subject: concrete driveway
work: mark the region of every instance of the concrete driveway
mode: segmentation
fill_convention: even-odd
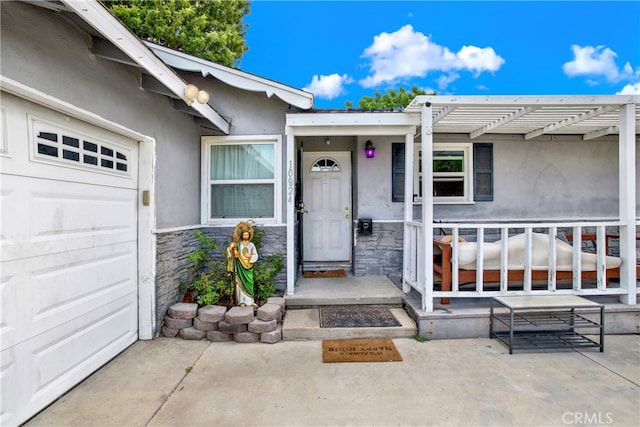
[[[591,425],[640,426],[640,335],[615,335],[605,337],[605,353],[595,350],[508,354],[508,349],[499,342],[485,338],[418,342],[409,338],[393,340],[404,361],[377,363],[322,363],[321,341],[289,341],[271,344],[216,343],[163,338],[138,342],[28,422],[26,426],[417,426],[560,426]]]

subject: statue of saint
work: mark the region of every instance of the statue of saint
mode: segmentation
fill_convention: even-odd
[[[254,275],[253,266],[258,258],[258,254],[255,245],[251,242],[254,231],[252,225],[248,222],[239,222],[233,230],[232,242],[227,249],[227,269],[231,274],[234,286],[235,305],[246,306],[257,306],[254,299]]]

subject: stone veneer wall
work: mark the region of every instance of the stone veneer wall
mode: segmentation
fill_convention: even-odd
[[[368,275],[379,275],[400,274],[402,271],[403,259],[403,239],[404,227],[402,222],[395,222],[391,223],[377,222],[373,220],[372,235],[358,235],[356,244],[354,248],[353,274],[357,276]]]
[[[156,331],[160,331],[162,327],[162,321],[170,306],[178,302],[182,296],[179,288],[181,282],[187,278],[188,274],[189,264],[186,258],[190,252],[198,248],[198,242],[194,235],[195,231],[200,230],[221,244],[218,250],[220,260],[225,257],[225,248],[231,240],[233,227],[201,227],[192,229],[157,233],[156,286]],[[282,254],[285,265],[282,271],[276,278],[276,285],[278,292],[284,293],[286,289],[286,226],[276,227],[257,226],[265,232],[259,255],[261,259],[275,253]]]

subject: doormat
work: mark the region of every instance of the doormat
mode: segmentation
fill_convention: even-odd
[[[397,327],[402,326],[388,308],[375,306],[351,305],[341,305],[337,306],[320,306],[320,327],[325,328],[360,327]]]
[[[312,271],[303,271],[303,278],[327,278],[346,277],[346,273],[344,269],[338,269],[340,270]]]
[[[345,339],[323,340],[322,345],[322,357],[323,363],[350,362],[379,362],[402,361],[402,358],[392,340],[388,338],[375,338],[371,339],[365,338],[360,339]]]

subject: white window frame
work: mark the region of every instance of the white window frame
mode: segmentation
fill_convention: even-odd
[[[462,151],[464,156],[464,171],[463,175],[464,183],[464,195],[460,197],[447,196],[441,197],[433,197],[433,204],[465,204],[474,203],[473,188],[473,143],[433,143],[433,151]],[[422,200],[421,188],[422,174],[420,171],[421,153],[421,144],[414,144],[414,192],[419,196],[413,201],[420,204]],[[438,175],[434,171],[433,175],[434,181],[439,177],[446,178],[445,174]]]
[[[226,225],[235,224],[240,220],[252,219],[261,224],[277,224],[282,223],[282,135],[235,135],[231,136],[203,136],[201,142],[201,225]],[[273,183],[274,191],[274,216],[270,218],[265,217],[259,218],[211,218],[210,212],[211,194],[211,186],[212,182],[210,170],[211,164],[211,145],[246,145],[249,144],[274,144],[274,179],[241,180],[247,184],[256,184]],[[226,183],[232,183],[237,181],[230,181]]]

